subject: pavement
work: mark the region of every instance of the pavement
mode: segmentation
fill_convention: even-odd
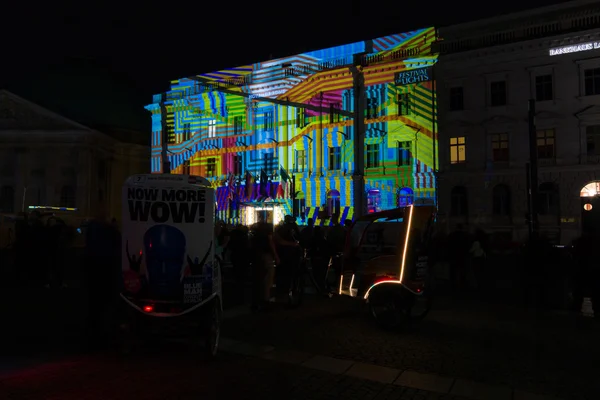
[[[0,398],[7,400],[56,400],[137,399],[141,400],[234,399],[256,399],[261,398],[310,400],[342,398],[352,400],[467,400],[463,397],[427,391],[391,383],[384,383],[355,377],[349,374],[340,374],[278,360],[232,352],[223,352],[217,360],[209,363],[201,360],[183,346],[173,343],[155,347],[150,351],[123,359],[110,355],[89,356],[65,359],[28,368],[0,378]]]
[[[597,361],[600,357],[600,345],[597,340],[600,327],[592,321],[580,321],[565,313],[555,312],[539,312],[469,300],[455,300],[448,297],[437,299],[433,310],[424,321],[410,325],[397,332],[384,331],[373,323],[362,303],[351,298],[315,299],[297,310],[275,310],[270,313],[238,316],[224,320],[223,333],[230,339],[285,351],[305,353],[356,363],[391,369],[400,376],[407,373],[414,374],[415,379],[429,383],[419,385],[430,389],[439,383],[446,393],[480,392],[470,397],[485,400],[495,398],[509,400],[527,393],[565,399],[597,399],[600,392]],[[494,395],[480,394],[486,390]]]

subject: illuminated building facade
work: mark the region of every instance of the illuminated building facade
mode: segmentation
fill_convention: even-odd
[[[470,229],[481,228],[504,240],[524,241],[528,236],[528,184],[526,165],[530,159],[529,147],[528,100],[535,99],[535,142],[538,160],[538,216],[540,231],[555,242],[569,244],[589,224],[600,227],[600,168],[600,7],[597,1],[579,0],[486,20],[440,28],[439,64],[437,69],[440,121],[440,164],[439,203],[451,230],[459,223]]]
[[[162,173],[163,137],[167,140],[171,173],[200,175],[212,181],[217,189],[217,217],[231,223],[252,223],[256,217],[255,211],[265,211],[268,219],[277,222],[286,214],[294,214],[301,223],[312,217],[317,225],[329,225],[335,216],[341,221],[354,218],[353,175],[355,169],[353,112],[355,105],[352,66],[359,55],[359,68],[364,78],[365,108],[364,157],[365,213],[413,203],[419,199],[435,199],[435,170],[437,164],[435,86],[433,67],[437,58],[431,49],[437,37],[434,27],[418,30],[195,76],[172,81],[169,93],[156,95],[146,109],[152,113],[152,173]]]

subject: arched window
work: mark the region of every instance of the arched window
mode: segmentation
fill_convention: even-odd
[[[64,207],[75,208],[76,206],[76,194],[75,190],[72,186],[66,185],[61,188],[59,207]]]
[[[452,189],[451,194],[451,209],[450,211],[452,216],[468,216],[468,204],[467,189],[463,186],[457,186]]]
[[[15,193],[15,189],[11,186],[3,186],[0,190],[0,212],[10,213],[14,213]]]
[[[407,187],[406,187],[399,189],[398,196],[398,207],[405,207],[414,203],[414,193],[412,189]]]
[[[539,215],[557,215],[559,206],[559,190],[557,185],[551,182],[545,182],[540,185],[538,192],[539,207],[538,211]]]
[[[499,184],[494,187],[492,196],[493,198],[493,214],[499,216],[509,216],[511,213],[511,201],[510,190],[508,186],[503,184]]]
[[[375,189],[373,189],[368,191],[367,196],[367,209],[368,213],[372,213],[380,211],[381,198],[381,194],[379,190]]]
[[[340,194],[338,190],[333,189],[328,192],[327,199],[327,207],[329,211],[331,216],[338,215],[339,217],[341,208]]]
[[[600,182],[591,182],[584,186],[580,192],[580,197],[594,197],[600,195]]]

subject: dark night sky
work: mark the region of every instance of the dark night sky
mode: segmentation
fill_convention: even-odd
[[[79,8],[61,7],[60,3],[52,2],[47,6],[32,6],[25,2],[22,10],[16,10],[0,26],[3,42],[0,85],[22,96],[69,116],[84,120],[92,118],[89,109],[86,117],[68,110],[76,97],[85,97],[86,91],[95,93],[95,102],[79,102],[83,108],[106,109],[117,103],[122,111],[113,116],[113,124],[133,127],[150,120],[141,107],[151,101],[151,94],[167,90],[171,79],[250,63],[274,57],[279,57],[429,26],[442,26],[562,2],[558,0],[506,0],[497,2],[448,1],[436,6],[436,2],[356,0],[352,1],[293,1],[215,2],[207,7],[205,1],[198,0],[193,3],[146,1],[137,9],[110,8],[106,2],[101,9],[88,2],[80,2]],[[320,11],[316,17],[313,11],[317,6]],[[129,112],[134,117],[126,122]]]

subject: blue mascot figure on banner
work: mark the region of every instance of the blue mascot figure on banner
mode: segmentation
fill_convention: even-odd
[[[145,250],[148,281],[148,288],[151,295],[158,298],[169,299],[178,299],[182,294],[182,271],[184,267],[186,248],[186,236],[178,229],[169,225],[155,225],[146,231],[143,238]]]

